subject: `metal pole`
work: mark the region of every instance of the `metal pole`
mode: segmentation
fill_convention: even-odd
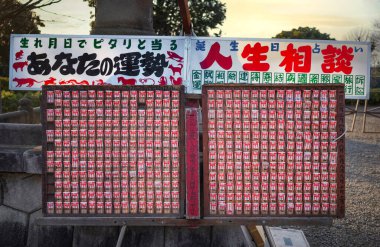
[[[120,231],[118,239],[116,246],[117,247],[121,247],[125,233],[126,229],[127,226],[125,225],[123,225]]]

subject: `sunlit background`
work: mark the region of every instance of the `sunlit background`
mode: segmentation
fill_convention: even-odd
[[[323,33],[328,33],[332,37],[338,40],[342,40],[346,39],[347,34],[356,29],[363,29],[371,28],[373,21],[380,18],[380,0],[266,0],[226,0],[227,12],[226,18],[222,27],[222,36],[231,37],[271,38],[282,31],[303,26],[315,27]],[[90,28],[90,9],[86,3],[81,0],[64,0],[61,2],[36,11],[44,21],[46,27],[41,28],[42,33],[49,34],[89,34]]]

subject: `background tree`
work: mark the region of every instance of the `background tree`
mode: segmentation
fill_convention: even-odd
[[[223,22],[226,16],[226,8],[225,3],[222,3],[218,0],[188,0],[193,29],[196,35],[201,36],[209,36],[211,31],[217,30],[213,35],[215,36],[221,36],[221,31],[220,26]],[[182,22],[177,1],[169,0],[155,0],[153,7],[153,26],[157,34],[162,35],[178,35],[182,28]]]
[[[349,32],[344,38],[346,40],[350,41],[367,42],[371,42],[371,51],[373,51],[374,50],[376,46],[374,38],[376,37],[374,35],[371,30],[372,29],[358,28]]]
[[[35,9],[44,7],[62,1],[60,0],[29,0],[21,3],[17,0],[0,0],[0,76],[8,76],[9,52],[10,33],[24,33],[29,34],[36,33],[40,33],[39,27],[44,26],[42,20],[32,11]],[[14,111],[17,110],[19,100],[25,96],[32,99],[33,108],[34,107],[39,105],[39,98],[40,92],[20,92],[22,91],[14,92],[8,91],[8,78],[4,77],[0,77],[1,97],[1,103],[0,112]]]
[[[344,38],[346,40],[351,41],[366,42],[370,42],[371,46],[371,84],[371,88],[380,87],[380,20],[375,20],[371,28],[357,28],[350,31]]]
[[[345,39],[345,40],[354,41],[370,42],[371,44],[372,60],[372,64],[379,67],[380,63],[379,59],[380,53],[380,20],[375,20],[373,23],[371,28],[357,28],[352,30],[348,33],[346,34]]]
[[[221,31],[220,26],[223,22],[226,16],[226,5],[218,0],[189,0],[188,2],[192,21],[193,29],[196,35],[201,36],[209,36],[212,31],[214,36],[221,36]],[[177,0],[153,0],[153,26],[157,35],[179,35],[182,29],[182,23]],[[83,0],[87,1],[90,7],[96,7],[96,0]]]
[[[13,1],[9,0],[1,0],[0,3],[0,23],[2,23],[11,19],[15,18],[20,14],[25,12],[32,11],[32,10],[44,7],[45,7],[59,2],[63,0],[29,0],[25,1],[22,3],[16,0]]]
[[[32,10],[40,8],[62,1],[60,0],[27,0],[22,3],[17,0],[0,0],[0,86],[1,90],[0,109],[0,113],[4,112],[17,110],[18,100],[25,96],[32,98],[33,106],[34,107],[39,105],[39,98],[40,92],[12,92],[8,91],[8,78],[3,76],[8,76],[9,52],[10,33],[24,33],[29,34],[36,33],[40,33],[39,27],[44,26],[42,20]]]
[[[40,33],[39,27],[45,26],[42,21],[32,10],[44,7],[62,1],[60,0],[29,0],[21,3],[17,0],[0,0],[0,75],[7,76],[8,72],[7,67],[9,63],[9,41],[11,33],[22,33],[31,34]]]
[[[321,33],[319,30],[314,27],[298,27],[297,29],[293,28],[292,30],[288,31],[283,31],[272,38],[289,39],[306,39],[325,40],[335,40],[335,38],[331,38],[329,34],[325,33]]]
[[[372,51],[373,59],[373,63],[375,66],[377,70],[377,74],[378,74],[380,78],[380,20],[379,18],[378,20],[374,21],[372,31],[372,41],[374,44],[373,53]],[[380,83],[380,79],[379,80],[379,85]]]

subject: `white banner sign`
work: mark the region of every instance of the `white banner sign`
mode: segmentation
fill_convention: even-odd
[[[221,83],[261,83],[265,84],[274,83],[300,84],[311,83],[344,83],[346,98],[359,99],[367,99],[369,95],[370,75],[370,48],[369,43],[358,42],[354,43],[346,42],[307,40],[245,39],[193,38],[189,53],[189,73],[191,84],[187,92],[200,93],[202,84]]]
[[[10,90],[41,90],[41,85],[152,85],[182,85],[184,80],[186,63],[185,58],[184,38],[178,37],[153,37],[143,36],[139,37],[129,36],[84,36],[38,35],[12,35],[10,62]]]
[[[370,84],[370,44],[366,42],[348,42],[309,40],[248,39],[191,37],[105,36],[33,35],[12,35],[10,67],[10,90],[40,90],[42,85],[179,85],[186,85],[188,93],[201,93],[201,85],[215,83],[301,83],[344,83],[346,99],[368,99]]]

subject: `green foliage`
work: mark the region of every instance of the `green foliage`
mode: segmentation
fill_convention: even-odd
[[[189,0],[188,2],[194,33],[199,36],[209,36],[211,32],[216,32],[211,35],[220,36],[221,32],[220,26],[226,17],[226,4],[218,0]],[[182,21],[177,1],[169,0],[153,0],[153,27],[157,35],[179,35],[182,28]],[[87,1],[90,7],[96,7],[96,0],[82,0]]]
[[[84,2],[88,2],[89,7],[96,7],[96,0],[83,0]]]
[[[307,39],[326,40],[335,40],[335,38],[331,38],[329,34],[325,33],[321,33],[319,30],[314,27],[298,27],[297,29],[293,28],[292,30],[288,31],[283,31],[272,38],[287,39]]]
[[[374,88],[370,90],[370,97],[369,104],[374,105],[380,105],[380,88]]]
[[[378,106],[380,106],[380,88],[371,88],[370,91],[370,98],[368,102],[369,105]],[[356,100],[354,100],[350,99],[349,101],[347,98],[345,102],[347,106],[351,106],[352,107],[356,105]]]
[[[7,11],[10,12],[14,9],[22,9],[23,5],[19,2],[15,0],[1,0],[1,6],[5,5],[5,10],[1,9],[2,14],[0,16],[0,67],[7,67],[9,63],[9,48],[10,34],[12,33],[39,34],[40,32],[38,28],[40,26],[44,26],[40,18],[35,13],[30,10],[26,10],[15,13],[14,14],[10,13],[7,16]],[[7,75],[8,71],[7,70],[3,71],[4,75]]]
[[[220,36],[221,30],[217,26],[222,24],[226,16],[226,8],[225,3],[222,3],[218,0],[188,0],[193,29],[196,35],[201,36],[209,36],[211,31],[216,29],[218,33],[214,33],[215,36]],[[167,0],[155,0],[153,7],[153,24],[155,32],[159,35],[178,35],[182,28],[182,21],[177,1]]]
[[[4,77],[0,77],[1,96],[2,102],[2,113],[16,111],[18,110],[19,102],[19,100],[25,96],[31,99],[32,101],[32,107],[36,107],[40,106],[40,97],[41,93],[38,91],[39,92],[25,91],[9,91],[8,88],[8,78]]]
[[[1,77],[0,75],[0,85],[1,91],[8,90],[9,85],[8,82],[9,84],[9,79],[6,77]]]

